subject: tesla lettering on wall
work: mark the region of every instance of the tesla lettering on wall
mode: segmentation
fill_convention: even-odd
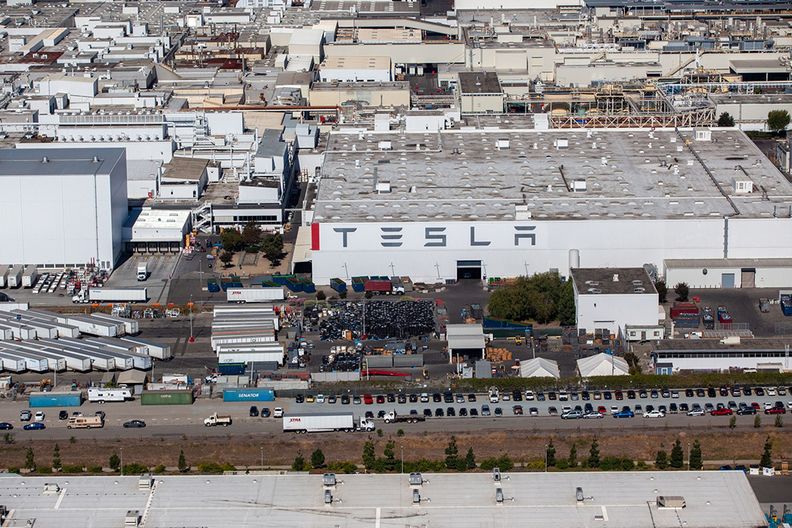
[[[378,245],[384,248],[410,248],[431,247],[446,248],[451,244],[455,246],[501,248],[530,247],[537,246],[536,225],[502,224],[486,229],[481,226],[461,224],[452,227],[434,226],[411,226],[407,228],[400,226],[365,226],[357,227],[347,226],[331,227],[336,236],[332,246],[346,248],[358,246],[362,240],[370,245],[374,236]]]

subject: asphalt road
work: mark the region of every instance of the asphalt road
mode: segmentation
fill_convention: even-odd
[[[12,422],[17,440],[41,438],[53,439],[84,438],[133,438],[167,436],[223,436],[281,432],[281,420],[272,418],[254,418],[249,416],[250,403],[225,403],[218,399],[199,400],[192,406],[141,406],[138,401],[103,404],[86,403],[78,410],[87,416],[102,409],[107,415],[105,428],[85,430],[66,429],[66,422],[57,420],[58,408],[44,409],[46,430],[24,431],[19,420],[19,411],[26,408],[26,402],[7,402],[0,405],[0,421]],[[609,416],[599,419],[564,420],[547,414],[550,406],[575,405],[586,403],[581,401],[571,402],[520,402],[527,414],[528,407],[538,407],[540,416],[513,416],[511,401],[489,404],[485,395],[477,395],[477,402],[447,404],[441,403],[371,404],[296,404],[293,399],[256,403],[258,407],[283,407],[286,413],[310,412],[314,413],[353,412],[356,416],[371,410],[375,415],[381,410],[395,410],[400,414],[408,414],[412,408],[421,413],[426,409],[454,407],[458,415],[460,408],[476,408],[481,412],[482,405],[503,408],[504,416],[476,417],[432,417],[419,424],[384,424],[379,418],[374,422],[386,432],[394,432],[400,428],[410,432],[461,432],[491,430],[550,431],[566,430],[598,432],[629,429],[671,428],[708,429],[716,427],[728,427],[729,416],[688,417],[682,414],[670,414],[663,418],[645,418],[617,419]],[[592,405],[633,405],[639,401],[642,405],[667,405],[672,402],[727,403],[731,400],[759,403],[781,401],[787,402],[786,397],[736,398],[651,399],[614,401],[591,400]],[[234,423],[229,427],[205,427],[202,420],[214,411],[232,416]],[[122,423],[131,419],[143,419],[148,426],[144,429],[123,429]],[[736,416],[738,428],[753,428],[754,416]],[[774,423],[775,416],[761,415],[764,425]],[[68,408],[69,414],[78,408]]]

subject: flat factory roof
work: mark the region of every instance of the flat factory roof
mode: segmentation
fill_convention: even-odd
[[[187,223],[192,212],[188,209],[180,210],[143,208],[134,224],[134,229],[151,229],[172,228],[176,227],[181,228]]]
[[[460,88],[462,94],[500,94],[502,91],[497,74],[493,72],[459,72]]]
[[[389,70],[391,65],[390,58],[385,56],[334,56],[327,57],[321,66],[324,69],[338,69],[371,70]]]
[[[792,208],[792,185],[741,130],[711,130],[711,141],[697,140],[693,129],[587,130],[462,130],[433,133],[334,133],[330,135],[315,206],[315,220],[322,222],[476,220],[564,220],[646,218],[652,219],[717,218],[738,213],[741,218],[771,218]],[[753,193],[736,194],[735,179],[753,181]]]
[[[75,149],[45,148],[32,148],[30,149],[0,149],[0,176],[28,176],[59,175],[64,176],[109,174],[113,168],[125,155],[125,150],[120,148]]]
[[[416,503],[407,475],[337,475],[339,483],[330,489],[332,501],[326,505],[322,475],[155,476],[153,489],[139,489],[138,477],[98,477],[62,476],[0,478],[0,502],[12,511],[15,524],[21,526],[30,519],[37,528],[72,526],[122,526],[128,511],[146,516],[146,526],[252,527],[257,526],[342,526],[346,528],[381,526],[423,526],[544,528],[562,523],[565,527],[607,526],[611,528],[754,528],[766,525],[764,515],[744,473],[736,471],[702,472],[637,472],[511,473],[496,484],[491,474],[424,474],[425,483],[417,488],[420,500]],[[684,499],[684,507],[659,507],[658,496]],[[496,489],[501,488],[504,502],[496,504]],[[59,486],[45,493],[45,483]],[[583,501],[576,500],[579,487]]]
[[[656,290],[647,272],[642,268],[573,268],[570,272],[580,294],[655,294]]]

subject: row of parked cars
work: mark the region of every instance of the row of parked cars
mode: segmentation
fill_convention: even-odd
[[[712,416],[753,415],[763,410],[764,414],[786,414],[787,407],[792,411],[792,401],[788,402],[786,407],[782,401],[766,402],[763,407],[756,402],[751,403],[730,401],[726,403],[705,403],[703,407],[700,403],[687,404],[687,403],[660,405],[656,408],[652,405],[648,405],[644,408],[639,403],[632,407],[628,406],[612,406],[609,413],[616,418],[631,418],[641,414],[646,418],[662,418],[669,414],[684,414],[688,416],[704,416],[708,414]],[[595,410],[590,403],[582,407],[578,405],[573,408],[568,406],[563,407],[560,415],[561,419],[603,418],[609,412],[604,406],[600,406]],[[559,414],[555,407],[549,407],[549,415]]]

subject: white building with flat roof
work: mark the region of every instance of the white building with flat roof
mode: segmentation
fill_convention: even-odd
[[[44,267],[77,267],[93,264],[106,269],[112,269],[123,251],[122,229],[127,216],[127,178],[125,150],[120,148],[82,149],[39,148],[35,149],[0,149],[0,263],[34,265]]]
[[[502,128],[429,131],[413,133],[381,132],[330,133],[312,213],[312,252],[314,281],[326,285],[331,278],[370,275],[410,276],[416,282],[438,282],[466,278],[510,277],[554,270],[568,277],[570,268],[641,267],[648,263],[662,270],[665,259],[755,258],[792,258],[792,185],[742,131],[731,129],[677,129],[539,130]]]
[[[390,57],[384,56],[356,57],[352,56],[327,57],[320,67],[320,78],[322,82],[392,82],[392,69]]]

